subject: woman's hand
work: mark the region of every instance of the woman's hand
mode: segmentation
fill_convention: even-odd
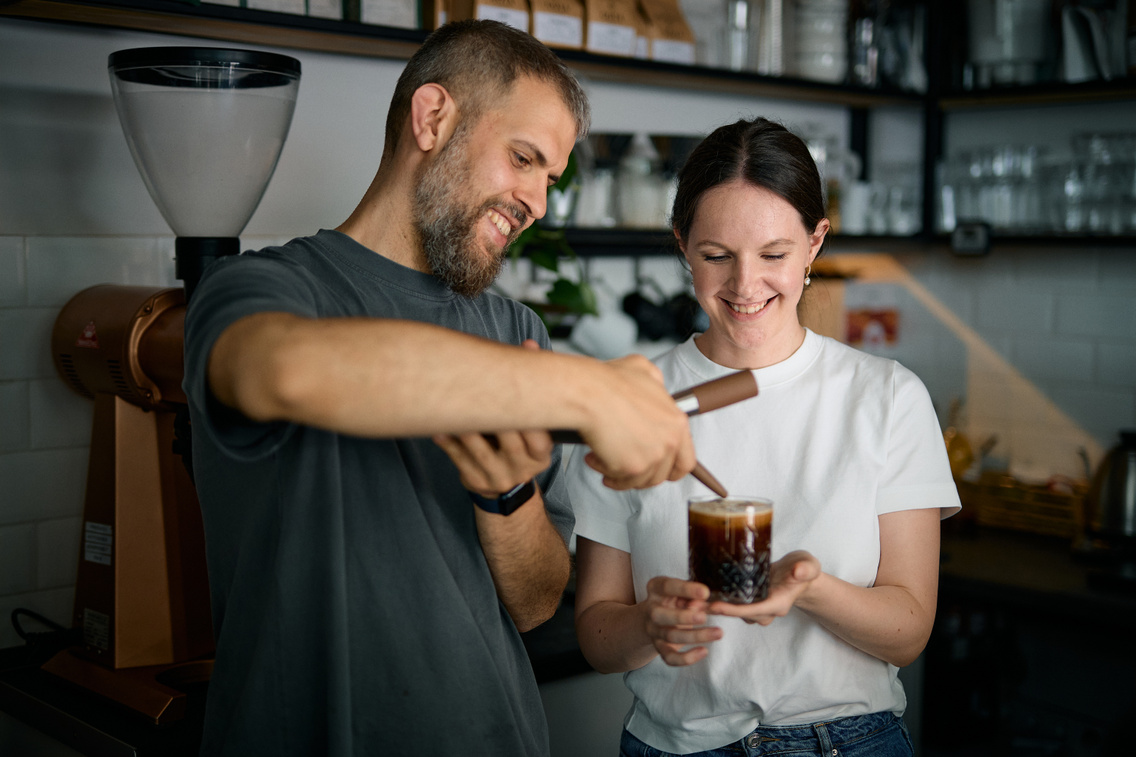
[[[690,665],[704,658],[709,653],[706,644],[722,638],[721,628],[706,625],[707,620],[709,589],[703,584],[669,577],[659,576],[650,580],[647,585],[648,596],[644,601],[646,612],[646,630],[655,648],[666,664],[676,667]]]
[[[770,588],[767,598],[759,602],[748,604],[735,604],[724,602],[709,603],[707,613],[742,618],[745,622],[768,626],[775,618],[785,616],[815,579],[822,575],[819,561],[808,552],[798,550],[787,554],[770,566]]]

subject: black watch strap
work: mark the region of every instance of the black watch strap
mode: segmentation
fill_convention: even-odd
[[[487,512],[507,516],[516,510],[530,499],[536,493],[536,484],[532,479],[517,486],[496,498],[485,498],[471,491],[467,493],[478,507]]]

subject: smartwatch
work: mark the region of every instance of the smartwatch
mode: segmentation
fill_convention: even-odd
[[[486,512],[505,516],[509,515],[530,499],[536,493],[536,485],[533,479],[517,486],[496,498],[489,498],[483,497],[474,492],[470,491],[468,493],[473,502],[480,508]]]

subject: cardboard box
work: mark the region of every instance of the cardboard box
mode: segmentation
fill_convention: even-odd
[[[345,19],[343,0],[307,0],[307,15],[311,17],[341,20]]]
[[[635,54],[639,12],[635,0],[585,0],[585,49],[589,52],[627,57],[631,57]]]
[[[428,31],[433,31],[446,23],[449,17],[449,0],[422,0],[421,5],[421,21],[424,29]]]
[[[648,57],[652,60],[691,65],[695,64],[695,51],[694,36],[681,10],[678,0],[639,0],[639,6],[648,23],[647,34],[649,40]]]
[[[641,6],[637,6],[636,45],[634,54],[634,58],[646,60],[650,58],[650,44],[652,36],[652,24],[643,11]]]
[[[306,9],[305,4],[305,0],[247,0],[245,5],[248,9],[261,10],[300,15],[305,15]]]
[[[495,20],[526,32],[530,32],[530,10],[528,0],[450,0],[449,19],[454,21],[470,19]]]
[[[532,35],[549,47],[569,49],[579,49],[583,47],[584,39],[584,9],[582,0],[531,0]]]
[[[365,24],[369,24],[411,29],[419,29],[418,0],[360,0],[360,21]]]

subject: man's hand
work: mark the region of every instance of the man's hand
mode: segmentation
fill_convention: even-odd
[[[585,459],[589,466],[604,475],[604,484],[614,489],[648,488],[667,480],[677,480],[691,471],[696,463],[687,417],[677,406],[665,387],[659,369],[641,355],[632,355],[605,363],[608,370],[607,383],[592,399],[592,423],[580,429],[581,436],[592,449]]]
[[[463,485],[469,490],[487,498],[495,498],[532,478],[550,466],[553,446],[550,434],[542,429],[529,431],[501,432],[488,436],[477,433],[454,435],[436,435],[433,439],[448,455],[460,472]],[[521,344],[526,350],[539,351],[540,345],[533,339],[527,339]]]
[[[501,432],[491,436],[474,433],[455,435],[437,435],[432,440],[447,453],[459,471],[462,483],[467,489],[487,498],[495,498],[532,478],[550,466],[553,445],[548,431],[525,431],[521,432]]]

